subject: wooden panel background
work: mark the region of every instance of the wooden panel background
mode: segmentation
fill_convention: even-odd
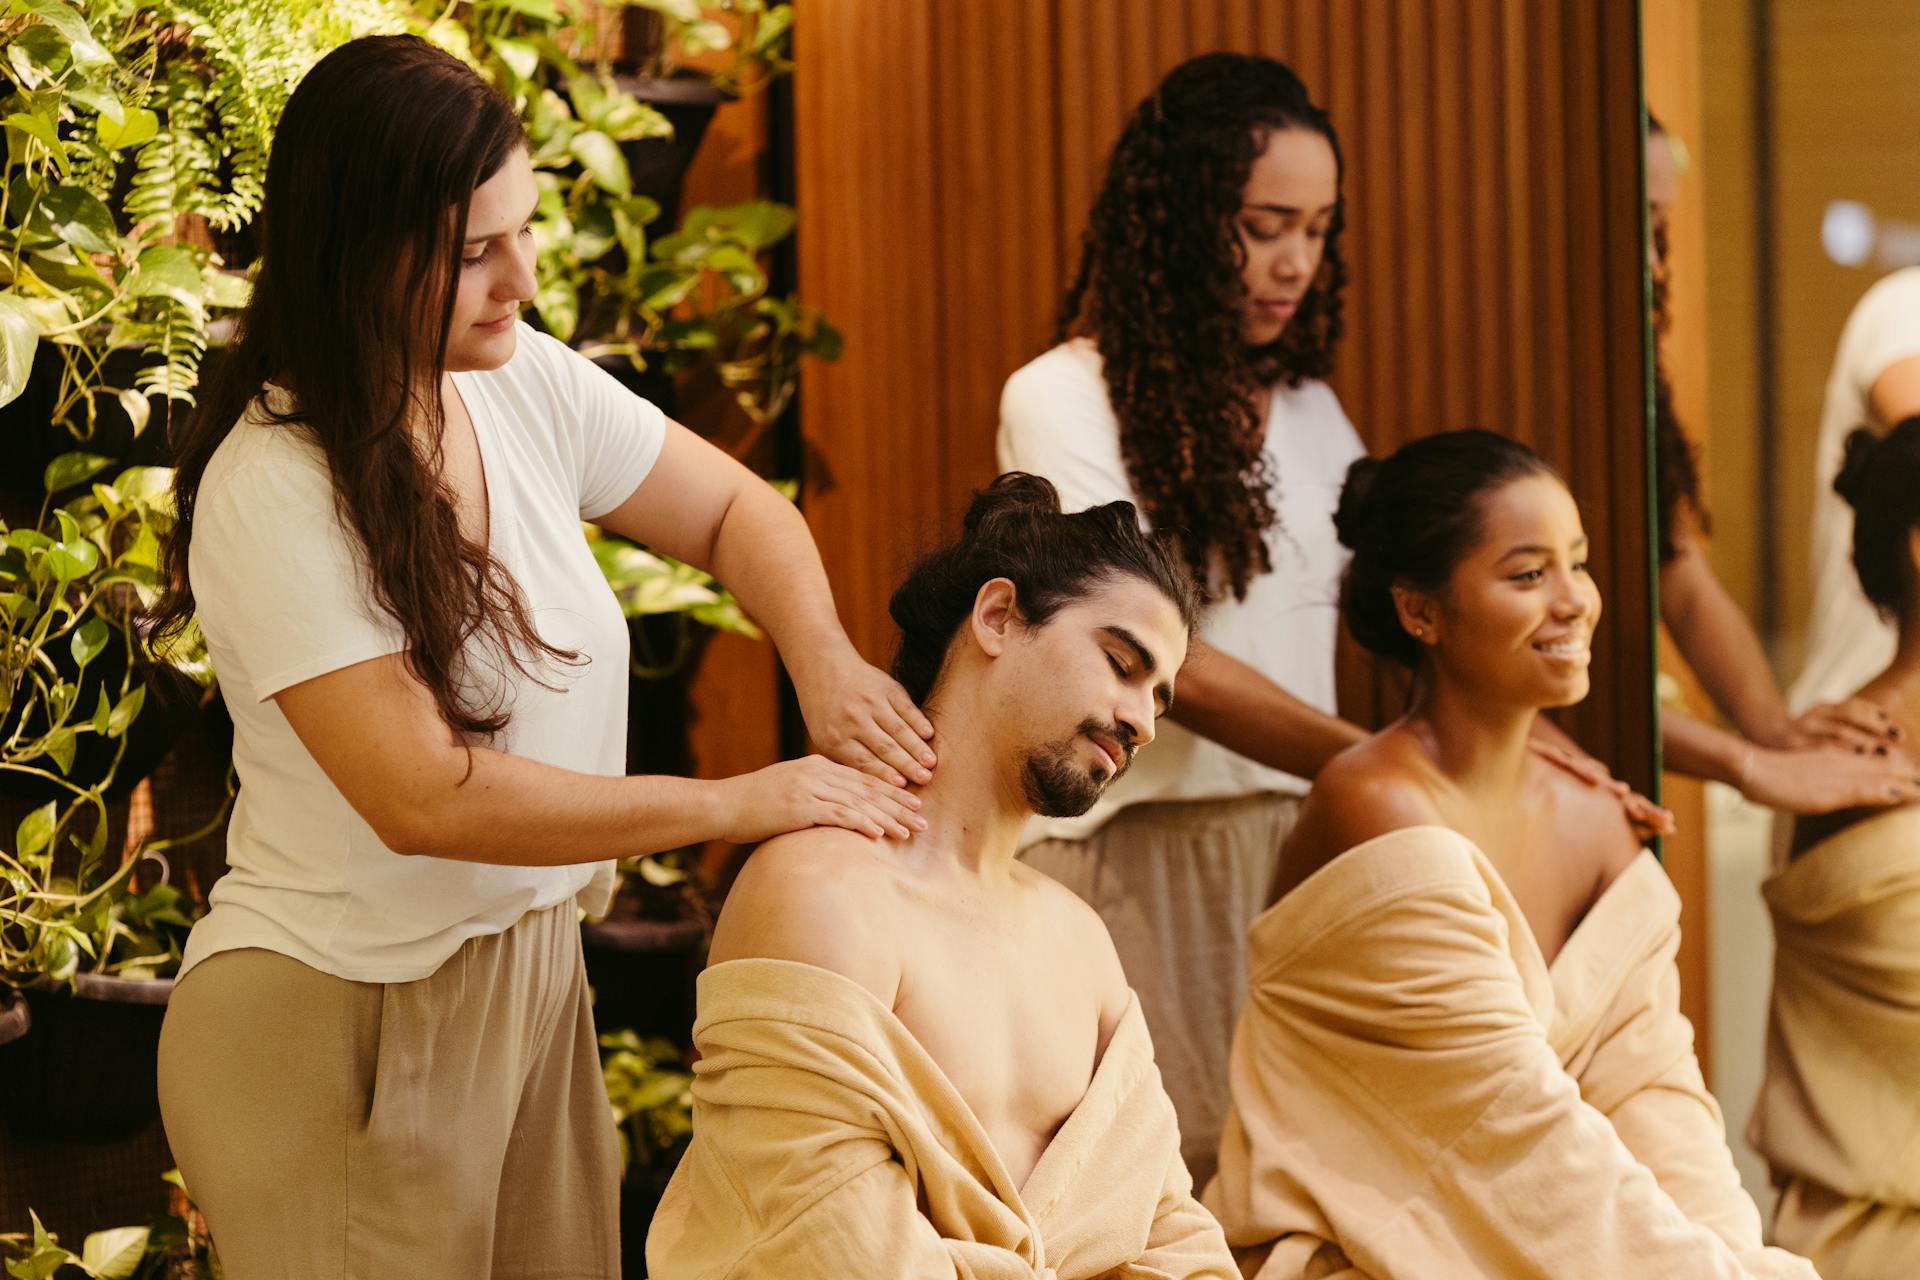
[[[1920,7],[1907,0],[1854,0],[1841,6],[1819,0],[1766,0],[1764,32],[1771,60],[1771,242],[1758,248],[1771,275],[1772,299],[1765,320],[1771,327],[1773,361],[1765,373],[1776,431],[1768,517],[1779,530],[1770,571],[1777,580],[1775,654],[1785,672],[1796,673],[1802,659],[1812,600],[1808,560],[1814,487],[1832,483],[1812,473],[1825,390],[1840,329],[1860,296],[1891,267],[1876,260],[1849,268],[1829,259],[1820,240],[1821,217],[1830,201],[1845,199],[1865,203],[1878,219],[1920,224],[1920,195],[1912,178],[1920,159],[1920,93],[1915,92],[1912,70],[1920,53]]]
[[[690,693],[693,714],[689,738],[698,777],[723,778],[767,766],[782,758],[778,660],[770,642],[716,633],[704,653]],[[683,182],[682,207],[732,204],[769,196],[769,149],[772,144],[767,95],[761,92],[718,108]],[[728,850],[717,845],[711,853],[712,865],[718,868]],[[704,411],[726,417],[727,407],[707,404]]]
[[[1055,309],[1110,145],[1130,107],[1184,57],[1218,47],[1262,52],[1291,61],[1330,110],[1348,158],[1348,326],[1333,382],[1355,424],[1376,453],[1431,431],[1478,424],[1530,441],[1565,471],[1584,505],[1606,606],[1592,696],[1569,721],[1582,741],[1642,790],[1654,786],[1644,400],[1636,5],[1563,0],[976,0],[954,6],[896,0],[808,0],[796,29],[795,144],[801,291],[846,331],[846,356],[806,374],[804,427],[821,463],[805,501],[855,643],[878,662],[893,646],[884,601],[910,556],[955,525],[969,491],[992,476],[997,397],[1006,375],[1049,345]],[[1363,677],[1343,683],[1349,713],[1377,718],[1392,700]]]
[[[1702,21],[1699,0],[1664,0],[1645,9],[1643,40],[1645,94],[1648,107],[1678,143],[1688,161],[1668,211],[1670,327],[1664,341],[1664,358],[1680,423],[1698,447],[1708,505],[1717,511],[1718,484],[1707,485],[1718,472],[1720,451],[1710,432],[1706,252],[1704,215],[1703,96],[1700,69]],[[1699,780],[1669,773],[1662,777],[1663,802],[1673,810],[1679,830],[1663,842],[1663,862],[1681,898],[1681,1006],[1693,1024],[1702,1070],[1711,1073],[1712,1046],[1708,960],[1711,950],[1705,787]],[[1714,710],[1663,625],[1659,628],[1659,670],[1674,677],[1681,705],[1695,715],[1712,721]]]

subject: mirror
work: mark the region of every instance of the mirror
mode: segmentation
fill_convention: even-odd
[[[1868,687],[1898,721],[1901,681],[1879,677],[1894,654],[1893,629],[1866,600],[1852,562],[1853,510],[1833,489],[1846,433],[1920,411],[1920,275],[1920,185],[1920,101],[1910,73],[1920,49],[1920,9],[1898,0],[1673,0],[1643,8],[1646,105],[1665,130],[1650,137],[1646,176],[1660,256],[1652,267],[1665,312],[1657,352],[1670,393],[1661,406],[1696,448],[1705,520],[1693,522],[1706,567],[1762,645],[1761,667],[1790,719]],[[1811,874],[1787,872],[1817,858],[1829,883],[1847,875],[1847,850],[1879,839],[1884,869],[1905,865],[1898,828],[1850,809],[1837,819],[1803,819],[1797,844],[1757,783],[1773,747],[1763,715],[1727,696],[1755,673],[1681,634],[1670,567],[1661,570],[1663,725],[1669,770],[1691,763],[1674,750],[1674,723],[1696,719],[1758,747],[1734,771],[1693,768],[1694,780],[1669,773],[1667,793],[1688,831],[1670,845],[1670,863],[1710,942],[1706,960],[1688,975],[1711,1014],[1699,1027],[1711,1083],[1723,1105],[1744,1181],[1766,1212],[1776,1200],[1765,1157],[1747,1141],[1749,1119],[1768,1076],[1768,1023],[1776,932],[1787,941],[1783,983],[1798,983],[1810,949],[1857,945],[1903,904],[1856,894],[1852,941],[1795,923]],[[1775,1061],[1761,1128],[1777,1161],[1803,1159],[1783,1133],[1780,1062]],[[1899,1054],[1899,1044],[1824,1045],[1831,1066],[1851,1052]],[[1870,1073],[1848,1081],[1870,1101],[1885,1084]],[[1894,980],[1885,958],[1868,965],[1864,985]],[[1874,459],[1872,474],[1894,475],[1891,455]],[[1673,455],[1662,450],[1663,483],[1674,483]],[[1885,1027],[1848,1036],[1899,1034]]]

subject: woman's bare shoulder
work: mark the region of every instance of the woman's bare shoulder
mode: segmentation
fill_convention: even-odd
[[[1556,847],[1590,874],[1599,892],[1603,890],[1635,860],[1643,847],[1618,794],[1547,762],[1534,761],[1534,782],[1548,793],[1553,821],[1551,836]]]
[[[1283,847],[1271,897],[1274,901],[1346,851],[1366,841],[1407,827],[1446,823],[1436,797],[1437,771],[1409,733],[1390,728],[1343,751],[1323,768],[1303,804],[1298,821]]]

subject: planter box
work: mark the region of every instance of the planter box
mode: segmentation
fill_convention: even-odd
[[[677,225],[683,178],[718,107],[738,96],[697,75],[662,78],[621,75],[614,78],[620,88],[664,114],[675,129],[672,138],[650,138],[621,144],[629,167],[633,192],[655,199],[661,210],[661,227]]]
[[[595,990],[595,1022],[601,1032],[629,1028],[644,1036],[660,1036],[684,1047],[690,1043],[695,1007],[694,984],[703,961],[705,930],[697,921],[683,920],[612,919],[605,922],[582,924],[582,939],[588,977]]]
[[[171,979],[139,980],[80,974],[73,990],[51,983],[24,991],[31,1016],[31,1033],[0,1047],[0,1112],[10,1136],[19,1140],[101,1143],[127,1140],[149,1125],[157,1115],[157,1048],[166,1002],[175,983]]]
[[[23,997],[8,994],[0,996],[0,1017],[0,1046],[21,1038],[29,1029],[31,1024],[30,1012]]]
[[[645,1256],[646,1238],[672,1171],[636,1167],[630,1171],[620,1188],[619,1207],[621,1234],[622,1272],[624,1280],[647,1280],[648,1272]]]

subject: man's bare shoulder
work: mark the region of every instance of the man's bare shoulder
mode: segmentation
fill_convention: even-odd
[[[1294,828],[1283,848],[1273,896],[1277,899],[1344,852],[1377,837],[1412,826],[1447,825],[1435,795],[1436,770],[1407,733],[1390,729],[1352,746],[1334,757],[1316,778]]]
[[[1067,969],[1079,969],[1085,976],[1085,987],[1100,1004],[1100,1052],[1104,1052],[1134,996],[1105,920],[1081,896],[1049,875],[1022,862],[1016,865],[1016,875],[1036,893],[1049,930],[1064,941],[1062,967],[1043,976],[1059,984],[1068,981]]]
[[[1097,911],[1078,895],[1055,879],[1023,863],[1015,863],[1016,873],[1033,892],[1058,936],[1068,940],[1075,955],[1084,959],[1096,968],[1103,1006],[1115,1020],[1124,1009],[1130,988],[1109,930]],[[1103,1018],[1103,1025],[1112,1019]]]
[[[894,877],[887,859],[890,844],[841,829],[816,828],[771,839],[753,852],[729,892],[710,945],[709,964],[756,958],[789,960],[834,971],[859,982],[891,1006],[899,982],[900,954],[881,923],[892,915],[888,900],[894,893]]]

